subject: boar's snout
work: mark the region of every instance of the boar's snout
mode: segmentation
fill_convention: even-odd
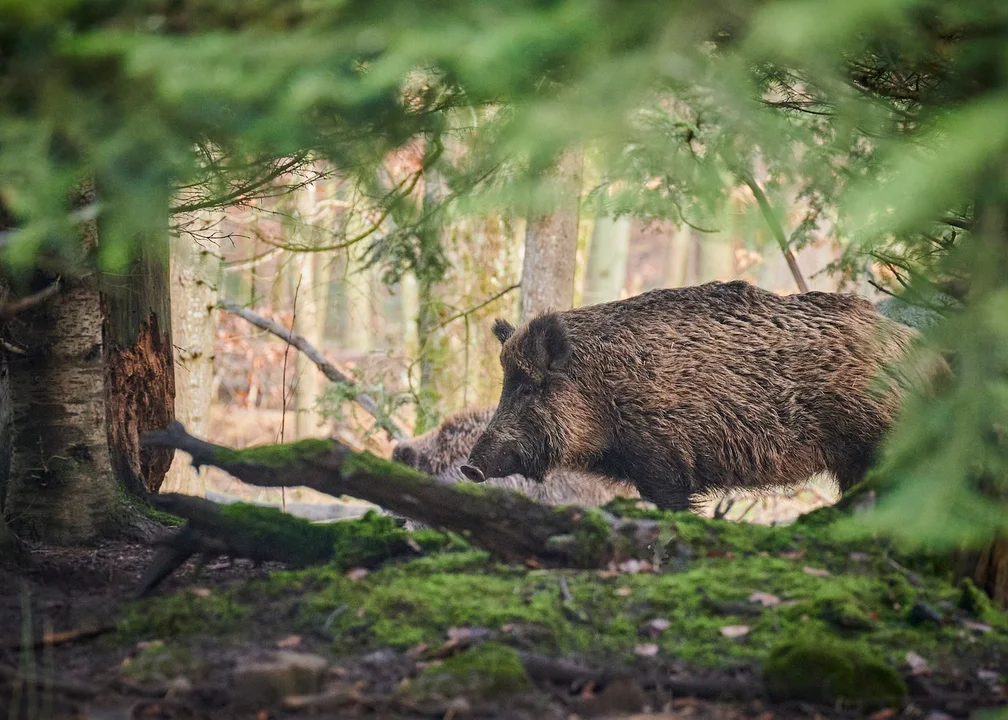
[[[482,470],[472,465],[467,464],[463,464],[460,469],[463,475],[469,480],[475,483],[480,483],[485,482],[486,478]]]
[[[406,445],[400,444],[394,447],[390,458],[395,462],[412,467],[416,467],[418,463],[417,454],[414,449]]]

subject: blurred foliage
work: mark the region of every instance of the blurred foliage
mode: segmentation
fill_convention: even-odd
[[[153,229],[167,225],[172,191],[183,200],[174,210],[232,204],[272,191],[279,175],[318,156],[361,183],[384,211],[373,229],[343,242],[361,242],[391,280],[409,271],[430,285],[444,277],[448,264],[439,239],[445,213],[548,211],[553,194],[542,170],[568,145],[589,147],[601,181],[586,194],[605,211],[666,218],[711,230],[723,223],[731,192],[759,178],[774,208],[796,190],[808,210],[787,241],[800,246],[819,223],[851,242],[837,270],[873,281],[916,302],[943,293],[964,304],[929,332],[926,340],[955,359],[956,379],[938,398],[907,411],[886,450],[883,465],[907,480],[877,516],[890,529],[945,543],[984,537],[1008,525],[1005,507],[980,496],[1004,494],[1005,362],[1008,325],[1005,209],[1008,205],[1008,6],[1001,0],[683,0],[508,0],[414,4],[395,0],[256,0],[238,5],[211,0],[0,0],[0,196],[18,223],[0,238],[7,267],[81,265],[72,227],[82,212],[98,212],[102,229],[99,261],[119,267]],[[425,144],[423,167],[405,180],[383,176],[381,159],[419,137]],[[98,192],[97,206],[72,212],[68,199],[77,181],[93,176]],[[991,216],[978,232],[978,207]]]

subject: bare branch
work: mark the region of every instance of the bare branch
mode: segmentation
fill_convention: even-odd
[[[740,173],[741,178],[754,194],[765,220],[776,240],[785,258],[792,275],[801,293],[808,292],[808,287],[797,264],[796,260],[788,244],[788,240],[783,227],[773,210],[763,190],[752,176],[747,173]]]
[[[283,340],[300,351],[319,368],[319,369],[330,381],[355,386],[356,384],[348,373],[326,359],[322,353],[299,334],[253,311],[226,300],[218,301],[219,308],[236,315]],[[394,440],[404,440],[410,436],[405,429],[391,417],[383,417],[379,411],[377,402],[368,394],[361,392],[355,396],[356,402],[374,418],[379,426]]]
[[[31,295],[4,303],[0,308],[0,319],[8,319],[42,303],[60,291],[60,280],[58,277],[54,282],[42,290]]]

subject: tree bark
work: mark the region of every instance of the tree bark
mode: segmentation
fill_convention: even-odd
[[[209,416],[212,397],[216,327],[214,311],[218,298],[219,258],[203,250],[191,235],[182,233],[172,237],[170,298],[172,339],[175,347],[174,368],[176,394],[174,403],[175,417],[198,433],[205,434],[209,431]],[[205,472],[198,472],[176,455],[160,490],[203,496],[205,492]]]
[[[139,241],[137,254],[124,275],[106,276],[102,278],[103,353],[104,359],[108,445],[113,470],[126,489],[137,495],[158,491],[172,462],[173,452],[162,449],[141,448],[139,438],[146,431],[163,428],[174,419],[175,384],[171,327],[168,220],[166,199],[165,227]]]
[[[524,324],[540,313],[550,310],[568,310],[573,306],[582,163],[581,152],[570,151],[562,158],[555,172],[555,180],[558,189],[559,203],[552,214],[540,217],[530,216],[527,221],[522,276],[520,322]]]
[[[583,299],[585,305],[607,302],[620,299],[624,285],[628,260],[631,229],[631,219],[627,217],[615,218],[600,216],[595,221],[588,258]]]
[[[11,322],[26,353],[10,357],[11,422],[13,427],[10,469],[4,512],[12,531],[23,537],[64,544],[88,541],[101,533],[116,512],[118,484],[109,460],[103,363],[102,302],[99,286],[90,279],[64,278],[61,292],[47,302],[27,309]],[[88,220],[81,226],[82,244],[88,252],[97,247],[97,222]],[[74,201],[79,206],[93,203],[93,188],[86,184]]]

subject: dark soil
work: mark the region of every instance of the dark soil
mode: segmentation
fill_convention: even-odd
[[[35,641],[45,634],[100,628],[115,623],[156,551],[150,547],[122,542],[106,542],[92,548],[29,547],[28,563],[14,571],[0,571],[0,718],[254,718],[311,717],[566,718],[582,717],[799,718],[856,717],[858,712],[796,703],[774,704],[764,698],[757,669],[743,666],[726,671],[691,667],[674,659],[640,658],[614,673],[592,674],[564,666],[544,657],[530,674],[532,689],[487,702],[473,698],[415,702],[403,699],[395,688],[430,662],[479,641],[479,637],[455,639],[438,648],[411,651],[373,650],[355,655],[333,656],[332,638],[323,633],[294,634],[282,603],[265,599],[232,639],[198,639],[189,647],[202,671],[196,677],[134,680],[122,669],[148,646],[144,643],[117,644],[112,633],[26,652],[18,648],[23,636]],[[331,662],[326,672],[327,701],[313,708],[286,709],[282,702],[259,702],[233,681],[233,668],[277,650],[277,646],[294,651],[322,655]],[[1005,702],[993,691],[978,693],[975,686],[959,684],[965,690],[955,693],[956,683],[945,677],[939,685],[910,682],[913,704],[899,713],[903,717],[966,717],[973,709]],[[218,593],[228,586],[266,576],[280,566],[254,567],[249,561],[211,561],[198,576],[192,560],[161,584],[156,594]],[[896,711],[882,711],[871,716],[879,720],[896,716]],[[39,682],[11,682],[14,678],[37,677]],[[30,622],[22,613],[25,600],[30,603]]]

